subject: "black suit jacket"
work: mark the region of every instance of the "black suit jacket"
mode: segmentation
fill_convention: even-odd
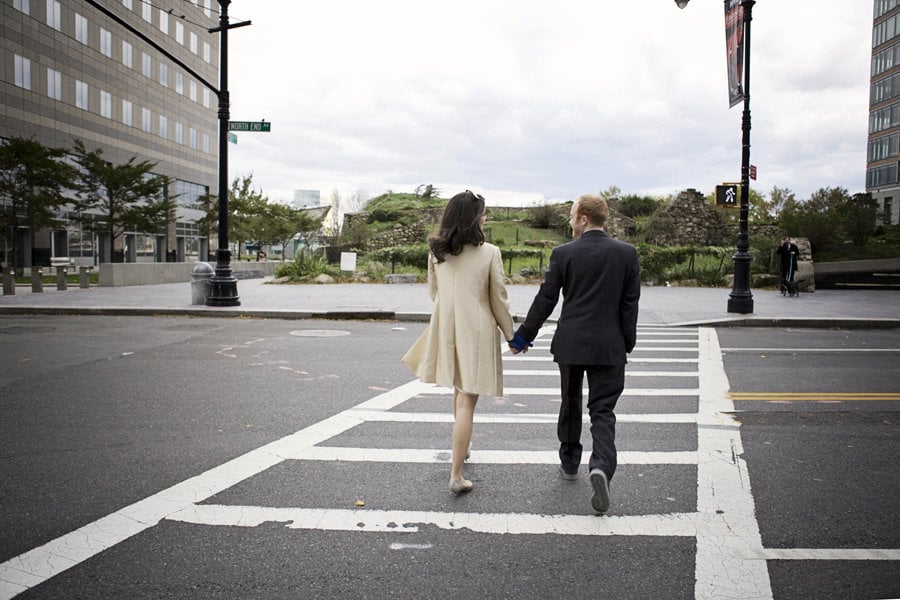
[[[612,238],[600,230],[585,231],[579,239],[554,248],[544,280],[530,308],[525,321],[518,330],[528,341],[533,340],[544,322],[554,310],[561,290],[563,296],[563,306],[551,347],[555,362],[566,364],[591,365],[620,365],[626,363],[626,354],[635,347],[640,289],[639,264],[636,247]]]

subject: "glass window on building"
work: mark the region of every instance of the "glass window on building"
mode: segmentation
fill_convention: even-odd
[[[160,61],[159,66],[159,82],[163,87],[168,87],[168,65]]]
[[[207,154],[211,153],[210,152],[210,136],[205,132],[202,136],[202,151]]]
[[[203,42],[203,60],[207,63],[211,63],[211,45],[207,42]]]
[[[30,0],[13,0],[13,5],[15,9],[20,11],[27,15],[30,14]]]
[[[175,122],[175,139],[176,143],[180,144],[184,144],[183,124],[179,122]]]
[[[169,19],[168,21],[169,14],[161,8],[159,11],[159,28],[162,33],[168,35],[169,31]]]
[[[85,110],[89,110],[89,91],[88,84],[79,80],[76,80],[76,107]]]
[[[101,116],[107,118],[112,119],[112,97],[111,93],[101,90],[100,93],[100,112]]]
[[[142,108],[142,129],[144,132],[151,133],[151,112],[149,108]]]
[[[122,64],[129,68],[132,68],[133,50],[132,44],[128,42],[123,40],[122,43]]]
[[[133,10],[133,0],[122,0],[122,4],[129,10]]]
[[[868,169],[866,177],[866,187],[869,188],[894,184],[898,182],[898,163],[885,165]]]
[[[197,98],[198,90],[196,81],[191,80],[189,83],[189,96],[192,101],[196,102]]]
[[[191,262],[199,260],[200,240],[199,226],[195,223],[178,221],[176,223],[176,236],[184,241],[184,255],[180,260]]]
[[[142,73],[145,77],[150,78],[152,77],[152,60],[150,55],[142,51]]]
[[[888,12],[897,6],[899,0],[876,0],[875,5],[875,11],[874,18],[876,19],[881,16]]]
[[[59,31],[61,30],[61,8],[59,0],[47,0],[46,7],[47,25]]]
[[[184,45],[184,25],[179,21],[175,21],[175,36],[176,40],[179,44]]]
[[[191,52],[196,55],[198,52],[198,35],[194,32],[190,32],[189,37],[189,47]]]
[[[210,100],[211,94],[209,89],[204,87],[203,92],[203,103],[204,107],[209,108],[210,106]]]
[[[61,72],[48,67],[47,70],[47,96],[56,100],[61,100],[62,96],[62,87]]]
[[[75,39],[86,46],[88,43],[88,22],[86,18],[75,12]]]
[[[169,138],[168,137],[168,121],[167,116],[159,115],[159,136],[165,139]]]
[[[175,92],[183,96],[184,92],[184,77],[182,73],[176,70],[175,75]]]
[[[152,23],[152,0],[140,0],[142,8],[142,17],[147,23]]]
[[[192,149],[197,149],[197,130],[194,128],[189,128],[189,144]]]
[[[176,201],[179,206],[199,210],[204,210],[205,208],[201,199],[204,196],[208,194],[208,187],[203,185],[176,179],[175,186]]]
[[[203,0],[203,7],[204,13],[206,17],[211,17],[211,1],[213,0]]]
[[[28,90],[32,90],[31,77],[31,60],[25,57],[16,54],[14,58],[15,68],[15,85]]]
[[[68,256],[73,257],[93,257],[95,249],[94,236],[92,232],[88,231],[83,231],[77,221],[69,221],[69,227],[67,231],[68,245]]]
[[[101,53],[108,57],[112,58],[112,36],[111,32],[101,28],[100,31],[100,43]]]
[[[128,126],[132,126],[133,122],[133,103],[127,99],[122,99],[122,123]]]

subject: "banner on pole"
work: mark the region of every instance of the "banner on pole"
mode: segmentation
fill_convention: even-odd
[[[742,85],[743,69],[743,38],[744,30],[742,0],[724,0],[725,14],[726,52],[728,80],[729,107],[733,107],[741,102],[744,96]]]

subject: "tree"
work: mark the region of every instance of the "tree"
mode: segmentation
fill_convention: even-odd
[[[268,199],[263,194],[261,190],[257,191],[252,188],[253,173],[248,175],[234,178],[229,191],[229,240],[238,243],[238,253],[240,253],[240,243],[255,241],[264,233],[262,229],[264,225],[260,218]],[[216,224],[218,219],[217,207],[212,207],[216,212]]]
[[[74,205],[81,214],[77,217],[85,228],[106,235],[111,262],[117,262],[125,257],[112,252],[116,239],[128,230],[152,233],[164,231],[174,209],[174,200],[167,197],[168,177],[151,174],[157,163],[139,161],[135,155],[125,163],[116,165],[104,160],[101,148],[89,152],[81,140],[76,140],[74,150],[75,160],[81,169],[77,186],[77,200]],[[98,213],[103,217],[96,221],[88,217],[87,212]]]
[[[662,201],[649,196],[641,196],[630,194],[620,198],[617,204],[618,211],[628,217],[633,218],[652,215],[663,203]]]
[[[6,263],[14,269],[18,264],[16,232],[21,227],[28,227],[32,232],[52,225],[56,220],[59,207],[69,202],[64,192],[73,188],[77,174],[76,169],[63,161],[67,151],[61,148],[49,148],[32,139],[13,137],[0,146],[0,238],[4,239],[12,251]]]
[[[843,228],[847,236],[856,247],[863,247],[876,230],[878,217],[878,203],[870,193],[857,193],[842,204],[837,211],[842,222]]]
[[[841,223],[840,207],[850,200],[849,194],[845,188],[822,188],[817,191],[805,202],[798,202],[792,199],[786,201],[779,215],[779,223],[782,230],[792,237],[807,237],[814,251],[822,250],[841,241],[841,233],[845,231]]]

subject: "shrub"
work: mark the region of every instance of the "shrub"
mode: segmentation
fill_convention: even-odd
[[[316,255],[301,253],[295,257],[294,262],[285,262],[277,268],[275,273],[276,277],[289,277],[293,280],[297,280],[303,278],[313,278],[329,271],[329,266],[325,257],[321,255]]]

